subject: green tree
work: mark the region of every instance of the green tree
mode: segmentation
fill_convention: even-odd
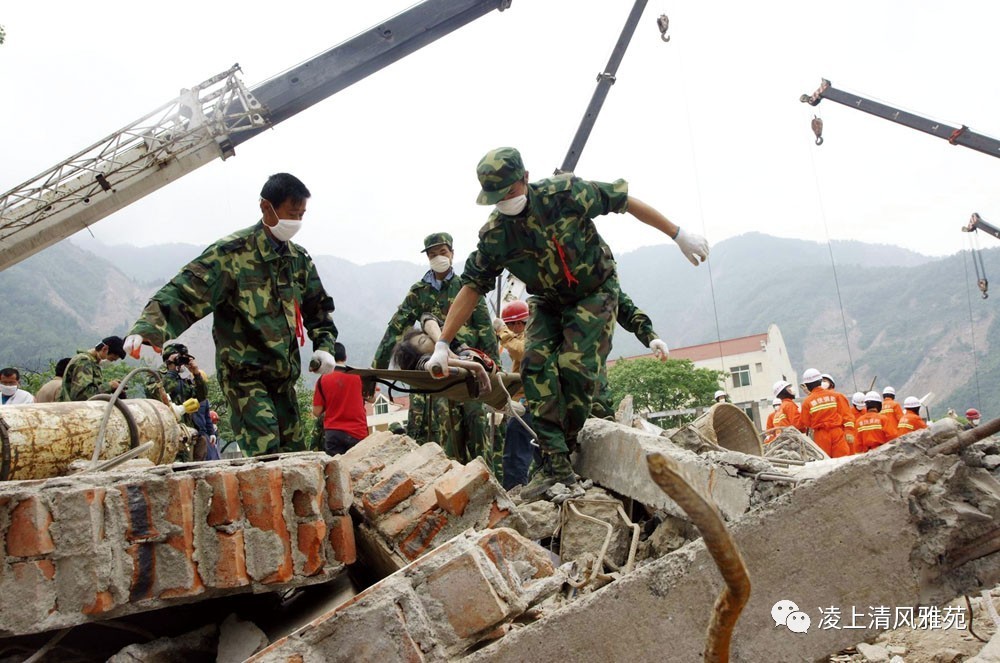
[[[0,27],[0,44],[3,44],[5,39],[5,32],[4,28],[1,24]]]
[[[619,360],[610,369],[608,375],[613,402],[617,405],[625,395],[631,394],[637,411],[658,411],[684,409],[711,405],[714,392],[719,388],[720,373],[712,370],[695,368],[691,361],[670,359],[663,361],[653,358],[640,358],[631,360]],[[669,418],[669,423],[678,425],[691,417]]]

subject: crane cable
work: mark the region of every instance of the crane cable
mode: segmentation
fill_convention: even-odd
[[[816,161],[813,149],[808,149],[816,189],[817,201],[829,253],[835,287],[842,320],[845,343],[855,391],[859,391],[853,358],[850,346],[848,327],[846,319],[846,314],[843,302],[828,225]],[[818,148],[823,142],[822,131],[823,125],[822,118],[818,115],[814,115],[811,121],[811,126],[816,137],[815,144]]]
[[[968,303],[970,330],[971,351],[973,360],[976,389],[977,404],[980,410],[982,410],[982,404],[979,375],[978,358],[975,342],[975,334],[973,313],[971,291],[969,280],[968,257],[965,251],[962,251],[966,280],[966,290]]]
[[[698,215],[701,225],[702,236],[707,237],[702,191],[700,181],[697,154],[694,142],[694,134],[688,97],[685,73],[686,69],[683,54],[683,49],[675,44],[674,48],[678,51],[677,57],[678,67],[678,76],[680,80],[682,97],[687,125],[688,142],[691,158],[696,195]],[[728,372],[725,367],[719,318],[712,266],[712,259],[710,255],[705,262],[708,269],[709,284],[716,332],[720,366],[720,370],[724,374]],[[734,388],[737,386],[734,379]]]

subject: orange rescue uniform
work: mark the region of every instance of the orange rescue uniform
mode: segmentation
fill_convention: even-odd
[[[881,412],[893,418],[893,424],[897,426],[903,415],[903,409],[901,405],[890,396],[885,396],[883,402]]]
[[[850,455],[851,451],[846,441],[845,428],[845,417],[849,417],[849,412],[843,409],[837,396],[841,395],[831,390],[817,387],[808,394],[803,401],[801,407],[800,424],[805,429],[814,429],[814,442],[819,446],[831,457],[838,457]]]
[[[876,448],[898,437],[897,429],[890,415],[883,412],[868,411],[856,422],[860,443],[858,452],[863,453]]]
[[[791,398],[782,399],[780,408],[770,414],[768,420],[768,429],[776,428],[793,427],[803,432],[805,429],[801,427],[799,408]],[[769,435],[764,443],[769,443],[777,437],[779,431],[776,431]]]
[[[856,453],[856,441],[855,424],[856,418],[854,415],[855,410],[845,395],[839,392],[834,391],[838,402],[838,408],[840,411],[845,432],[845,439],[847,443],[850,455]]]
[[[927,425],[920,416],[907,410],[905,411],[900,420],[897,427],[899,435],[903,435],[914,431],[927,428]]]

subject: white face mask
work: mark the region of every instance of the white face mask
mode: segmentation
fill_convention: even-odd
[[[17,391],[18,387],[17,385],[0,385],[0,393],[4,396],[12,396]]]
[[[504,215],[515,216],[519,214],[525,209],[527,202],[527,197],[525,193],[508,199],[499,201],[496,205],[497,211]]]
[[[436,273],[446,273],[451,266],[451,260],[448,256],[440,255],[429,259],[429,265],[432,271]]]
[[[269,226],[268,228],[276,240],[283,242],[287,242],[301,229],[302,220],[278,219],[276,226]]]
[[[193,380],[193,374],[187,366],[183,366],[178,369],[178,374],[181,379],[188,380]]]
[[[830,389],[831,385],[829,381],[825,380],[821,381],[821,387],[825,389]]]

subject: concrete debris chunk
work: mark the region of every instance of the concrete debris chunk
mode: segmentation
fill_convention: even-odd
[[[870,644],[862,642],[856,645],[856,651],[864,657],[866,662],[871,663],[887,663],[890,659],[890,655],[886,647],[880,645]]]
[[[323,454],[303,453],[280,456],[269,461],[219,462],[193,467],[166,467],[0,483],[0,540],[5,541],[5,556],[0,562],[0,636],[28,634],[225,595],[247,592],[269,592],[331,580],[356,559],[353,529],[347,510],[353,499],[339,460]]]
[[[182,663],[186,661],[209,660],[217,653],[217,627],[212,623],[201,628],[177,637],[162,637],[147,643],[129,645],[107,660],[107,663]]]
[[[379,661],[385,663],[452,660],[481,641],[493,639],[508,632],[510,623],[559,590],[566,577],[551,564],[547,551],[508,528],[482,531],[466,531],[356,596],[353,600],[338,607],[249,659],[257,662],[314,661]]]
[[[269,642],[265,633],[252,622],[240,619],[234,614],[230,614],[219,627],[219,635],[218,650],[216,658],[216,663],[240,663],[253,654],[267,646]]]
[[[526,538],[536,541],[551,537],[558,525],[559,519],[559,506],[545,500],[538,500],[533,502],[522,504],[517,507],[518,512],[525,521],[525,528],[522,533]]]

